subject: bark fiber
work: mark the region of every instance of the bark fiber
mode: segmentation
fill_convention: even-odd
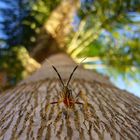
[[[78,69],[75,73],[70,85],[74,98],[79,92],[78,100],[83,103],[83,105],[75,104],[74,108],[67,109],[63,103],[57,104],[49,104],[54,101],[58,101],[61,97],[60,96],[61,86],[56,74],[46,61],[40,69],[30,77],[20,83],[14,88],[6,91],[0,94],[0,140],[56,140],[54,139],[78,140],[140,140],[140,99],[129,93],[121,90],[117,88],[110,83],[107,78],[80,67]],[[75,64],[71,59],[64,55],[58,55],[50,58],[51,62],[57,67],[65,82],[68,78]]]

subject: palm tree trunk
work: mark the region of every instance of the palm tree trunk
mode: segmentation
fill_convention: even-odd
[[[85,69],[80,66],[75,73],[70,85],[74,99],[76,100],[76,96],[78,95],[78,101],[83,104],[74,104],[74,108],[67,108],[64,103],[50,104],[51,102],[55,102],[60,100],[61,85],[58,79],[56,74],[53,70],[51,66],[49,66],[47,62],[45,62],[40,69],[30,77],[26,79],[20,83],[14,88],[6,91],[0,94],[0,139],[5,140],[31,140],[35,139],[40,140],[59,139],[78,140],[85,139],[98,140],[102,139],[109,140],[113,139],[114,140],[124,139],[129,140],[140,140],[140,99],[129,93],[125,91],[119,89],[110,83],[108,79],[94,72]],[[62,77],[65,82],[66,82],[75,64],[69,57],[63,54],[59,54],[50,58],[50,61],[56,66]]]
[[[58,6],[57,8],[53,10],[50,16],[47,20],[47,21],[41,29],[40,34],[38,35],[36,44],[34,48],[31,53],[31,56],[37,60],[38,62],[42,62],[48,55],[56,54],[57,53],[63,52],[67,49],[65,48],[67,43],[68,37],[72,30],[72,24],[73,18],[76,12],[80,5],[80,1],[78,0],[62,0],[62,1]]]

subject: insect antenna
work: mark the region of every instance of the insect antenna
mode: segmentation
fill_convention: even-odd
[[[62,84],[63,88],[64,86],[64,84],[62,79],[58,71],[55,66],[52,65],[49,60],[46,59],[46,60],[49,64],[50,65],[51,65],[55,72],[56,72],[61,84]]]
[[[71,79],[73,75],[76,70],[80,65],[87,57],[85,58],[77,65],[76,65],[71,74],[66,85],[67,86],[68,86]]]

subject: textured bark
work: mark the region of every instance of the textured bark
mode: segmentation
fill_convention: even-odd
[[[60,98],[59,94],[61,90],[61,87],[59,82],[57,76],[51,67],[45,62],[42,67],[37,72],[27,79],[18,84],[15,88],[11,89],[0,94],[0,139],[9,140],[30,140],[28,139],[46,140],[53,139],[51,140],[60,139],[77,140],[88,139],[95,140],[101,139],[111,140],[109,139],[117,140],[121,139],[132,140],[140,140],[140,99],[129,93],[121,90],[112,85],[106,78],[83,68],[79,67],[75,74],[73,79],[70,84],[73,91],[74,98],[79,92],[79,101],[83,103],[83,105],[75,104],[74,108],[67,109],[63,103],[57,104],[48,104],[51,102],[56,101]],[[75,64],[73,61],[66,56],[62,55],[58,55],[51,58],[50,59],[53,64],[57,67],[63,78],[65,82],[70,74]]]

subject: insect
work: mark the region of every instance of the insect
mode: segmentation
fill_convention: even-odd
[[[75,104],[79,104],[83,105],[83,103],[82,103],[77,100],[77,98],[79,95],[78,93],[77,96],[74,98],[72,94],[72,90],[69,88],[69,84],[71,80],[74,73],[78,67],[86,58],[84,58],[79,64],[75,66],[71,74],[70,75],[70,76],[66,84],[65,85],[58,71],[55,66],[52,65],[52,66],[58,77],[62,86],[62,90],[60,95],[61,97],[62,98],[58,101],[52,102],[49,104],[58,104],[63,102],[66,107],[68,108],[72,108]]]

